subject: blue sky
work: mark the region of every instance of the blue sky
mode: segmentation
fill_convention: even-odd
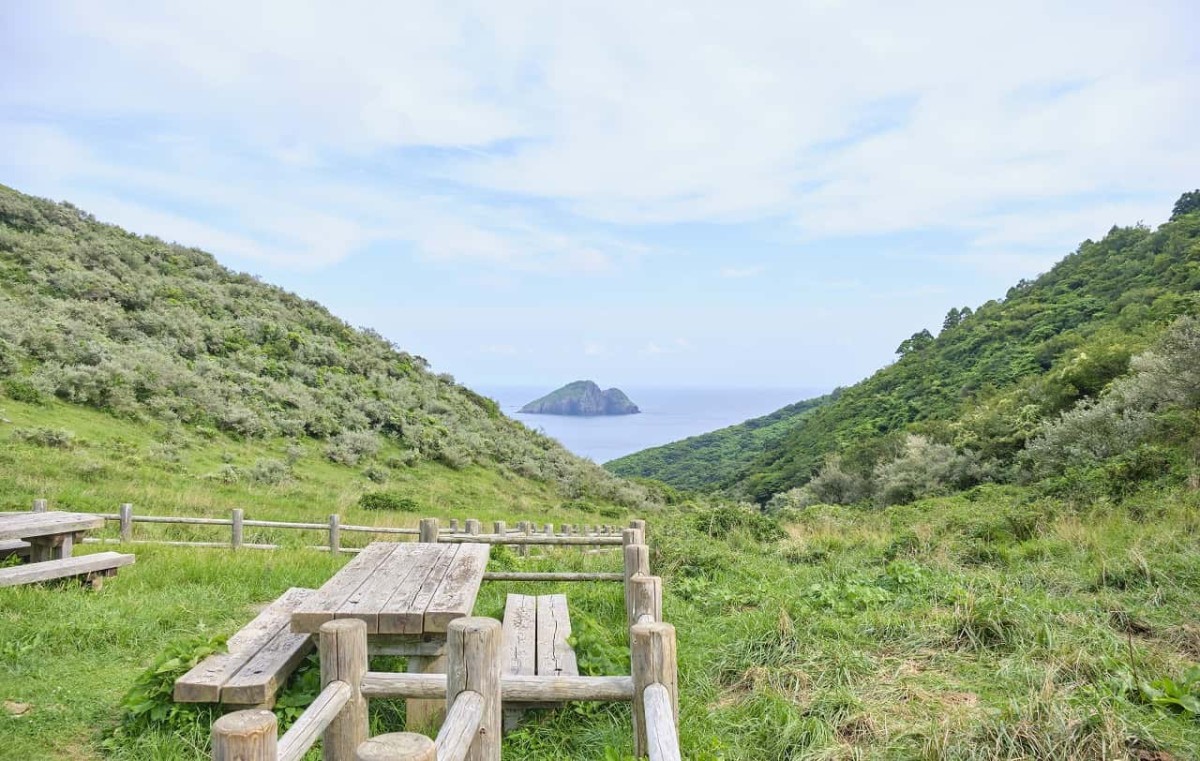
[[[606,385],[825,387],[853,382],[889,361],[898,342],[925,326],[935,330],[948,308],[994,299],[1116,223],[1161,223],[1177,195],[1200,184],[1200,11],[1194,2],[980,3],[703,2],[303,3],[26,2],[0,4],[0,184],[75,204],[126,228],[210,250],[224,263],[319,300],[356,325],[370,326],[467,383],[554,385],[585,376]]]

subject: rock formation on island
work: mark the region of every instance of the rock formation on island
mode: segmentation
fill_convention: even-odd
[[[620,389],[612,388],[602,391],[597,384],[591,381],[577,381],[568,384],[522,407],[518,412],[532,414],[546,414],[576,416],[591,416],[636,414],[641,411]]]

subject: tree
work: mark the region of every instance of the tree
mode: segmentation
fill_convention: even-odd
[[[1193,212],[1200,211],[1200,188],[1183,194],[1176,202],[1170,219],[1174,220],[1182,216]]]
[[[896,350],[896,354],[902,357],[906,356],[910,353],[920,350],[932,344],[934,340],[933,336],[928,329],[924,329],[902,342]]]
[[[944,318],[942,329],[944,331],[950,330],[958,325],[961,320],[960,312],[958,308],[951,308]]]

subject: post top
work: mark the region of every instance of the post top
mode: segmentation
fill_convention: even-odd
[[[265,709],[247,709],[226,714],[217,719],[213,726],[214,733],[227,734],[242,734],[262,729],[267,729],[277,726],[277,718],[273,712]]]
[[[453,631],[458,631],[464,633],[488,631],[501,628],[501,622],[495,619],[489,617],[475,616],[469,617],[462,617],[454,619],[448,623],[448,632]]]
[[[321,624],[319,631],[323,634],[349,633],[360,629],[365,637],[366,634],[366,624],[363,620],[355,618],[344,618],[340,619],[334,619]]]
[[[436,756],[436,747],[434,741],[424,735],[416,733],[405,732],[380,735],[361,743],[356,750],[356,761],[433,761]]]

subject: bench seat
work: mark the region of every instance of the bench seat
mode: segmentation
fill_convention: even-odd
[[[227,652],[209,656],[176,681],[173,695],[175,702],[197,702],[220,703],[233,707],[258,706],[268,708],[273,707],[277,693],[290,675],[314,647],[312,634],[291,632],[291,613],[315,591],[310,589],[291,588],[266,608],[227,641]]]
[[[24,564],[0,569],[0,587],[21,585],[65,578],[80,577],[95,588],[99,587],[103,577],[115,574],[118,568],[132,564],[136,561],[133,555],[114,552],[102,552],[91,554]]]
[[[503,668],[505,674],[528,676],[579,676],[576,654],[568,641],[571,634],[571,627],[566,596],[561,594],[535,596],[508,594],[506,603],[502,630],[503,636]],[[536,707],[552,707],[553,703],[506,703],[504,707],[504,725],[507,730],[513,728],[525,709]]]
[[[14,554],[20,556],[24,559],[28,559],[30,552],[31,543],[17,539],[0,541],[0,560],[3,560]]]

